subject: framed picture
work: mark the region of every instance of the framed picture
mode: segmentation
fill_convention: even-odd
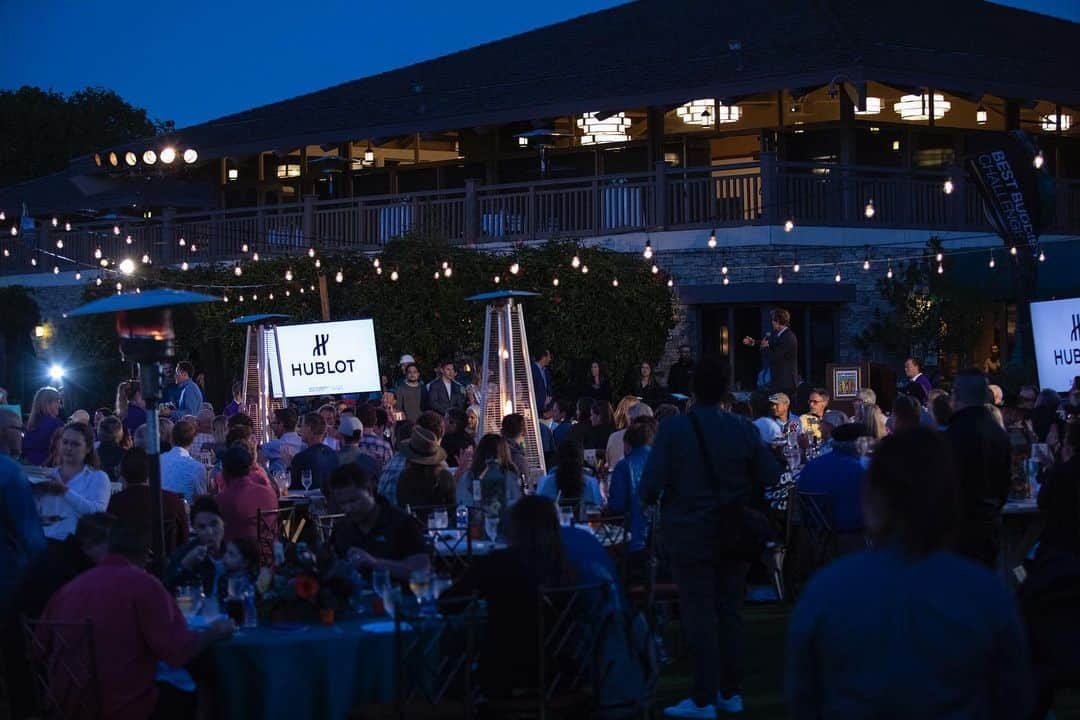
[[[841,399],[850,399],[856,397],[859,389],[859,371],[856,367],[855,369],[835,369],[833,375],[834,397]]]

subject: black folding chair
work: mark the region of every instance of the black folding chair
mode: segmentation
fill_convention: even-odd
[[[473,556],[472,539],[468,528],[456,528],[456,505],[430,505],[428,506],[410,506],[406,509],[419,530],[426,538],[433,565],[442,567],[453,575],[457,575],[469,566]],[[447,528],[437,528],[432,526],[431,520],[434,514],[446,511]],[[481,507],[467,506],[471,518],[476,514],[485,512]]]
[[[95,720],[102,716],[98,683],[93,626],[89,623],[66,623],[31,620],[24,616],[19,618],[27,649],[27,659],[33,679],[35,700],[40,717],[46,720]]]
[[[329,514],[315,515],[315,520],[316,534],[319,542],[323,544],[328,543],[333,533],[333,529],[337,521],[345,517],[345,513],[337,513],[335,514]]]
[[[794,599],[812,574],[825,565],[834,557],[836,536],[834,527],[831,496],[826,493],[812,493],[795,490],[789,490],[787,540],[787,553],[794,556],[793,561],[786,561],[787,588]]]
[[[273,547],[276,542],[287,544],[293,543],[299,538],[303,528],[303,524],[293,528],[296,511],[295,505],[289,507],[270,510],[257,509],[256,522],[257,543],[260,550],[260,554],[264,561],[269,561],[273,556]]]

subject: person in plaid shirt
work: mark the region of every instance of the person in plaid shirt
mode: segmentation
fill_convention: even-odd
[[[384,465],[379,475],[378,494],[393,506],[397,507],[397,487],[398,481],[405,468],[406,462],[405,456],[398,451]],[[396,443],[400,446],[408,442],[414,423],[407,420],[396,422],[394,427]]]
[[[392,458],[394,451],[389,442],[377,432],[377,413],[375,408],[369,404],[362,404],[357,409],[357,417],[363,426],[363,433],[360,439],[358,448],[360,453],[368,455],[375,461],[377,477],[381,474],[385,466]]]

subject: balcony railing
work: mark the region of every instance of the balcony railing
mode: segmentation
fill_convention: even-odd
[[[10,257],[0,264],[4,274],[74,269],[74,263],[96,267],[100,258],[140,257],[147,253],[155,263],[203,262],[238,258],[246,249],[265,255],[300,254],[310,247],[339,251],[376,249],[392,239],[414,231],[441,235],[456,243],[518,242],[560,237],[580,238],[640,231],[775,224],[791,219],[801,226],[830,226],[991,232],[976,191],[954,175],[954,193],[944,194],[945,171],[903,171],[891,168],[786,162],[776,162],[767,154],[758,162],[683,169],[658,164],[653,172],[482,186],[470,180],[464,189],[320,201],[310,197],[300,203],[181,214],[168,212],[152,221],[117,224],[105,221],[83,224],[67,232],[46,226],[9,245]],[[1080,233],[1080,181],[1058,181],[1056,213],[1045,232]],[[864,209],[872,200],[874,215],[868,218]]]

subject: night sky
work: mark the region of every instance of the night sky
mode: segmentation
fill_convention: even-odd
[[[34,85],[67,93],[91,85],[111,88],[134,105],[146,108],[152,117],[185,126],[456,51],[621,3],[617,0],[547,0],[543,2],[512,3],[475,0],[456,3],[432,0],[396,2],[341,0],[242,2],[238,0],[190,0],[185,3],[161,3],[142,0],[0,0],[0,27],[6,28],[0,47],[0,89]],[[1080,0],[1006,0],[1006,4],[1080,21]]]

